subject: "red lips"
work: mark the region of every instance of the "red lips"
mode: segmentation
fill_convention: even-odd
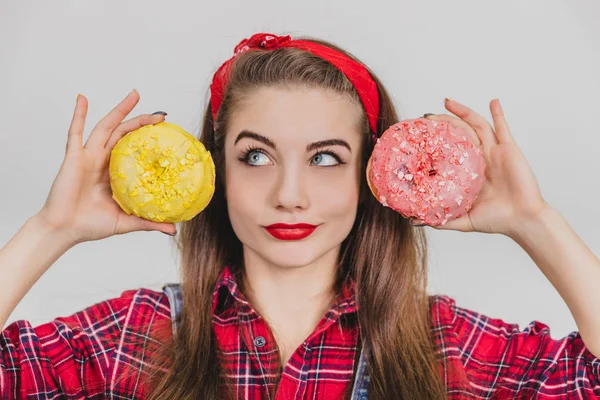
[[[277,223],[265,227],[266,230],[274,237],[281,240],[299,240],[308,237],[315,230],[317,226],[309,224],[302,223],[298,224],[291,224]]]

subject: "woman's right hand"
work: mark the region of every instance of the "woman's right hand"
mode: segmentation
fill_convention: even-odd
[[[139,101],[139,94],[135,89],[95,126],[84,146],[82,140],[88,105],[87,99],[83,95],[78,96],[72,121],[68,133],[65,157],[45,203],[37,216],[43,223],[55,230],[67,235],[73,244],[105,238],[113,235],[142,230],[156,230],[172,235],[177,232],[173,223],[159,223],[126,214],[112,198],[108,168],[111,150],[121,137],[136,129],[149,124],[155,124],[164,121],[164,115],[140,115],[127,121],[123,121]]]

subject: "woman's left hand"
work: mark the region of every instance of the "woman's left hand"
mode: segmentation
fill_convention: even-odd
[[[490,106],[494,127],[490,125],[487,120],[470,109],[454,100],[446,99],[445,104],[446,109],[458,117],[445,114],[427,116],[429,120],[446,121],[468,133],[473,143],[481,148],[486,165],[485,173],[486,179],[480,192],[471,209],[459,218],[449,221],[444,225],[434,227],[437,229],[470,232],[497,233],[510,236],[524,223],[539,216],[548,206],[542,196],[538,183],[530,166],[513,139],[498,99],[491,100]],[[418,219],[412,223],[422,223]]]

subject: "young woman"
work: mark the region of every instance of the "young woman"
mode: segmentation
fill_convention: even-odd
[[[181,285],[166,285],[161,293],[147,289],[131,290],[79,312],[36,327],[23,320],[6,326],[0,337],[0,394],[3,399],[38,398],[199,399],[404,399],[481,398],[592,398],[600,395],[600,295],[600,262],[556,210],[545,202],[530,168],[514,141],[497,99],[489,103],[494,126],[461,103],[446,98],[445,105],[450,114],[426,116],[433,120],[445,120],[466,130],[475,144],[481,146],[487,165],[487,182],[470,213],[437,229],[506,234],[524,248],[566,301],[580,330],[560,340],[551,339],[547,326],[535,321],[521,332],[517,326],[458,307],[450,297],[427,295],[427,261],[425,229],[378,203],[366,186],[365,167],[377,136],[399,119],[383,84],[353,56],[328,42],[258,33],[236,47],[234,56],[215,73],[200,138],[214,157],[218,177],[214,197],[206,209],[189,222],[181,223],[178,241],[182,256]],[[34,283],[63,253],[76,244],[137,230],[156,230],[175,235],[175,227],[125,215],[111,198],[107,169],[110,150],[121,137],[139,127],[164,121],[164,112],[123,121],[140,99],[135,90],[94,127],[85,144],[81,143],[88,103],[84,95],[78,97],[68,137],[65,159],[45,204],[0,251],[0,320],[2,324]]]

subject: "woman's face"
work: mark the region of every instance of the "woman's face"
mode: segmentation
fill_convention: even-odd
[[[362,138],[359,128],[361,105],[346,96],[316,88],[264,88],[255,92],[231,115],[225,141],[226,193],[229,216],[235,233],[243,245],[245,256],[251,255],[273,265],[288,267],[304,266],[319,260],[322,256],[337,256],[341,243],[349,234],[356,216],[362,170],[360,164]],[[316,225],[315,230],[301,228],[291,229],[272,227],[273,224],[302,224]]]

